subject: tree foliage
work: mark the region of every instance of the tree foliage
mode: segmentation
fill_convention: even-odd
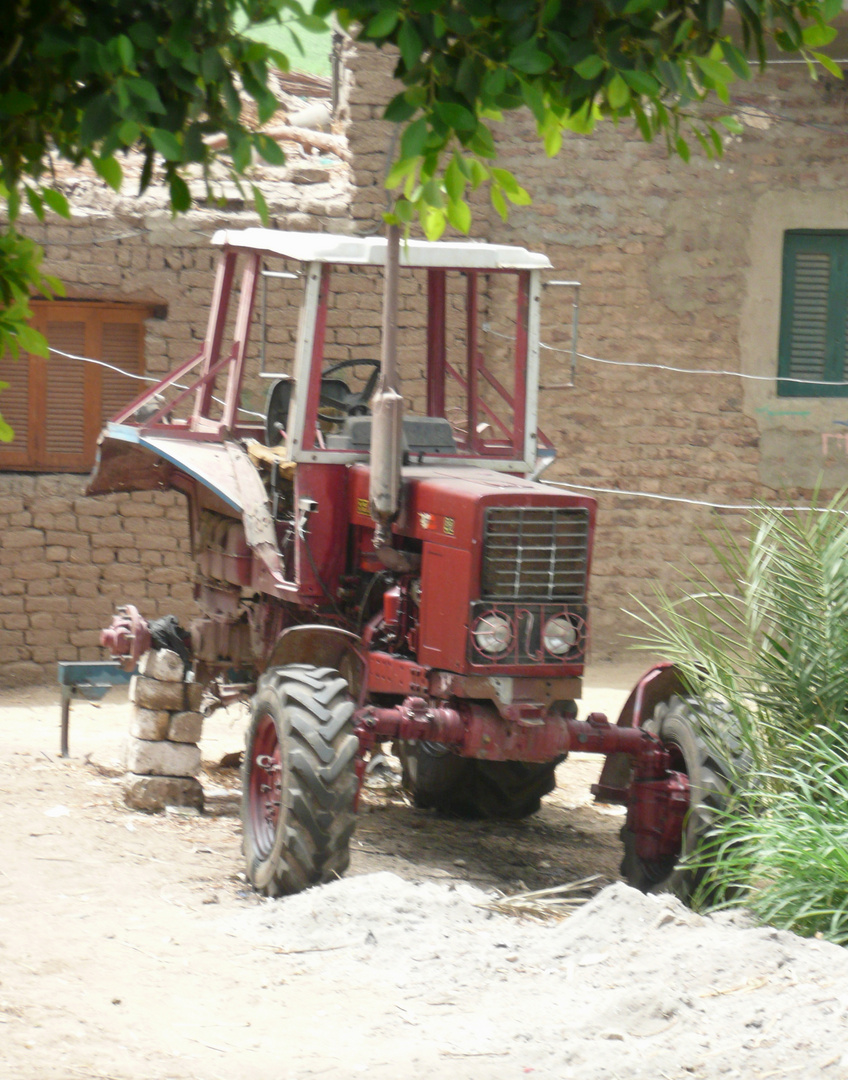
[[[525,106],[532,111],[547,154],[556,155],[567,131],[589,133],[600,117],[633,118],[646,141],[664,135],[671,151],[689,159],[691,135],[709,156],[722,154],[722,128],[739,131],[738,122],[727,116],[715,124],[699,119],[693,108],[710,94],[727,103],[730,82],[751,77],[751,61],[762,66],[770,41],[778,50],[804,54],[815,77],[817,64],[839,78],[839,68],[820,50],[836,33],[828,24],[841,10],[841,0],[587,0],[342,0],[317,0],[316,14],[335,12],[343,25],[360,24],[360,36],[380,46],[392,44],[400,51],[395,74],[406,86],[389,105],[386,117],[405,125],[399,152],[388,183],[401,191],[394,211],[404,223],[419,215],[427,237],[436,238],[448,224],[467,233],[471,222],[467,192],[488,183],[492,205],[506,219],[509,203],[525,204],[531,200],[514,176],[497,166],[493,126],[503,113]]]
[[[174,212],[188,210],[192,200],[185,176],[193,168],[211,185],[211,169],[217,153],[208,144],[208,136],[226,134],[229,172],[239,183],[254,153],[275,165],[285,158],[276,141],[247,128],[242,118],[244,92],[254,100],[260,123],[269,120],[278,105],[268,85],[270,68],[288,69],[288,58],[269,46],[234,31],[275,18],[308,29],[325,26],[295,0],[68,0],[10,0],[0,32],[0,195],[6,203],[7,228],[0,235],[0,354],[25,350],[45,354],[46,342],[28,328],[30,293],[57,291],[59,283],[39,273],[40,250],[16,230],[22,205],[27,204],[40,221],[50,211],[69,217],[71,208],[53,180],[57,157],[79,166],[86,161],[111,188],[120,189],[123,181],[122,156],[132,149],[142,155],[140,190],[145,190],[156,177],[165,180]],[[253,188],[260,213],[266,212],[260,191]],[[0,440],[9,430],[0,425]]]
[[[0,32],[0,199],[5,199],[8,223],[0,238],[0,352],[46,351],[46,343],[27,329],[29,295],[59,290],[58,281],[40,274],[40,251],[15,230],[24,204],[41,220],[50,211],[67,217],[71,211],[53,176],[56,159],[88,164],[116,190],[123,182],[122,157],[131,150],[142,154],[141,191],[157,177],[165,180],[174,212],[188,210],[192,197],[185,177],[192,171],[210,181],[215,154],[209,136],[226,134],[229,173],[239,183],[255,154],[276,165],[285,160],[277,142],[242,122],[244,92],[254,100],[261,126],[277,106],[268,85],[270,67],[288,68],[287,56],[243,32],[272,19],[306,31],[324,29],[330,14],[365,40],[399,49],[396,75],[406,87],[389,104],[385,115],[404,128],[388,185],[399,190],[393,218],[408,224],[417,214],[428,237],[437,238],[448,224],[467,234],[471,225],[468,192],[487,184],[494,207],[505,218],[510,205],[531,201],[516,177],[498,165],[493,127],[506,111],[529,107],[547,153],[557,154],[566,131],[590,132],[600,117],[633,118],[646,140],[662,134],[673,152],[689,157],[688,130],[709,155],[722,152],[721,124],[733,131],[739,127],[731,116],[715,124],[700,120],[691,108],[712,93],[726,103],[730,81],[751,76],[749,57],[762,64],[769,42],[839,76],[839,68],[818,50],[833,38],[829,22],[841,9],[841,0],[553,0],[317,0],[311,13],[292,0],[10,0]],[[268,215],[260,190],[252,187],[259,215]]]

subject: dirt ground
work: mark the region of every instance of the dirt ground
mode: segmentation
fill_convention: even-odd
[[[520,823],[457,823],[407,805],[392,774],[375,778],[364,797],[346,888],[358,887],[357,899],[328,887],[285,902],[261,900],[245,887],[241,865],[237,774],[215,763],[242,746],[244,719],[241,710],[220,711],[206,722],[202,746],[207,810],[202,816],[177,812],[151,816],[130,812],[121,802],[122,748],[130,714],[124,691],[115,691],[99,705],[75,700],[71,710],[70,759],[59,757],[59,689],[48,687],[0,694],[0,1076],[5,1080],[71,1080],[78,1077],[120,1080],[238,1080],[242,1077],[294,1080],[299,1077],[521,1077],[654,1076],[636,1049],[632,1067],[612,1072],[572,1071],[543,1055],[546,1000],[530,979],[520,1001],[508,1003],[510,1021],[536,1034],[520,1053],[497,1049],[497,1030],[484,1038],[480,1024],[496,1022],[479,1015],[478,999],[492,989],[471,958],[460,963],[468,985],[459,995],[455,965],[480,930],[474,922],[442,923],[440,912],[469,887],[506,893],[554,885],[597,873],[599,887],[617,880],[621,815],[592,808],[589,790],[600,762],[580,754],[559,768],[558,787],[537,816]],[[602,709],[615,716],[642,665],[628,664],[591,670],[581,713]],[[346,954],[337,940],[338,921],[355,917],[365,919],[365,955]],[[440,965],[424,969],[413,993],[408,968],[429,934],[442,944],[425,946]],[[288,910],[313,929],[281,943],[270,928],[289,926]],[[405,894],[388,905],[389,892],[415,888],[414,921]],[[663,1072],[662,1076],[712,1075],[688,1070]],[[441,1040],[428,1038],[431,1012]],[[496,924],[519,925],[513,917],[496,916]],[[455,1023],[468,1037],[449,1039]],[[473,898],[468,911],[483,919]]]

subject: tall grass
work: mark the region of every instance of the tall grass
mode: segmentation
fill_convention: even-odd
[[[642,624],[639,644],[677,662],[696,698],[724,700],[732,711],[746,766],[732,778],[736,796],[715,820],[709,845],[711,893],[694,899],[703,906],[744,903],[766,922],[804,934],[818,934],[840,943],[848,943],[848,498],[843,494],[820,510],[786,513],[765,506],[752,513],[750,543],[741,546],[726,530],[715,548],[724,582],[720,584],[696,568],[684,574],[684,598],[677,601],[659,589],[654,610],[643,604],[636,616]]]

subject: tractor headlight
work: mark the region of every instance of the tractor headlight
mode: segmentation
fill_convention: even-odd
[[[566,616],[557,616],[547,621],[544,628],[543,637],[544,649],[555,656],[564,656],[572,649],[577,640],[578,634],[576,628]]]
[[[511,645],[513,636],[510,621],[502,614],[495,612],[490,612],[482,615],[478,618],[473,630],[474,639],[478,649],[489,655],[499,655],[507,651]]]

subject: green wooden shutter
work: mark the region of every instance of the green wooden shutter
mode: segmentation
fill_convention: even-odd
[[[778,396],[848,396],[848,386],[835,386],[826,384],[846,381],[846,312],[848,308],[848,231],[788,231],[784,238],[783,277],[778,376]],[[809,381],[789,383],[788,379]]]

